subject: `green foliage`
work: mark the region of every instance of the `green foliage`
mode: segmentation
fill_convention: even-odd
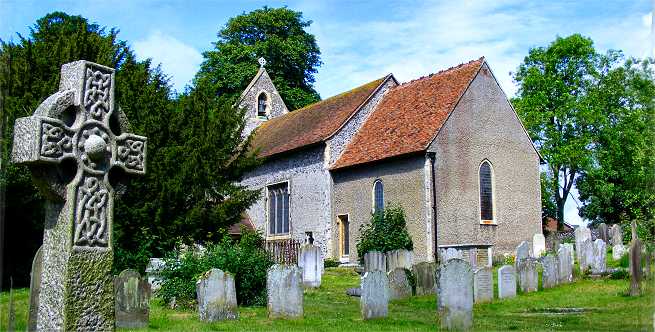
[[[616,280],[620,280],[629,279],[629,275],[630,277],[628,270],[624,269],[615,269],[610,275],[610,279]]]
[[[324,268],[328,268],[337,267],[341,264],[339,260],[337,259],[332,258],[328,258],[324,260]]]
[[[405,214],[401,206],[394,205],[389,205],[380,213],[374,213],[371,218],[371,222],[360,225],[360,237],[357,243],[357,251],[360,262],[363,263],[365,253],[372,251],[386,252],[399,249],[413,250],[413,242],[406,228]]]
[[[157,295],[162,298],[165,302],[170,303],[174,298],[176,305],[183,307],[193,307],[196,302],[196,281],[206,272],[212,268],[218,268],[234,275],[238,303],[242,305],[262,305],[266,303],[266,281],[267,269],[274,263],[263,247],[264,240],[260,234],[255,232],[242,229],[243,234],[238,242],[233,241],[226,235],[219,244],[209,244],[205,250],[172,251],[165,260],[166,266],[162,272],[162,285]]]
[[[215,49],[204,53],[204,61],[195,79],[195,86],[206,85],[212,90],[233,97],[238,97],[258,71],[259,66],[256,60],[263,56],[267,62],[266,69],[287,106],[291,111],[320,100],[319,96],[313,87],[317,67],[321,65],[320,52],[314,36],[305,30],[313,22],[303,20],[302,13],[285,8],[273,8],[263,7],[263,8],[231,18],[223,29],[219,31]]]

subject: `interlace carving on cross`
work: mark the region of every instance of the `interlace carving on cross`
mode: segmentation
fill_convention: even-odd
[[[74,199],[70,204],[74,224],[72,245],[82,247],[106,247],[110,245],[111,227],[113,216],[113,197],[115,190],[110,181],[119,179],[109,179],[121,170],[126,173],[140,175],[145,173],[147,138],[129,133],[126,119],[120,108],[114,109],[114,69],[84,61],[77,61],[62,66],[60,90],[48,98],[40,105],[32,116],[16,119],[12,157],[14,162],[28,164],[46,184],[43,189],[64,201]],[[72,180],[64,177],[50,175],[66,173],[62,169],[66,160],[78,168]],[[44,168],[55,169],[55,172],[43,172]]]

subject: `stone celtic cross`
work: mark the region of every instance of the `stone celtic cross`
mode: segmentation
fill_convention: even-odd
[[[31,117],[18,118],[15,123],[12,162],[27,164],[37,184],[47,198],[43,251],[43,263],[36,325],[38,330],[110,330],[114,328],[114,300],[111,270],[113,259],[111,239],[114,195],[122,191],[123,182],[128,174],[141,175],[146,171],[146,138],[129,133],[129,126],[126,118],[114,100],[115,78],[113,69],[85,61],[78,61],[62,65],[59,91],[44,100]]]

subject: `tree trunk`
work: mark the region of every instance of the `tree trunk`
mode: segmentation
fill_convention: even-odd
[[[556,197],[557,213],[558,225],[563,225],[565,221],[564,218],[564,205],[565,207],[566,198],[560,198],[558,194]]]

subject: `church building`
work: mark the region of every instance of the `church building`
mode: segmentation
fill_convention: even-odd
[[[361,225],[370,222],[372,214],[391,204],[401,206],[405,212],[408,230],[414,245],[414,261],[433,261],[435,250],[453,247],[464,250],[476,250],[489,260],[492,254],[511,253],[522,240],[531,241],[534,233],[541,233],[540,155],[483,57],[412,81],[401,84],[390,74],[343,93],[293,111],[288,110],[263,65],[241,96],[239,105],[247,110],[246,134],[253,133],[253,147],[264,160],[263,164],[245,176],[241,184],[261,191],[260,199],[248,209],[247,214],[254,227],[262,231],[268,241],[311,238],[322,249],[324,256],[338,259],[345,263],[357,261],[356,245]]]

